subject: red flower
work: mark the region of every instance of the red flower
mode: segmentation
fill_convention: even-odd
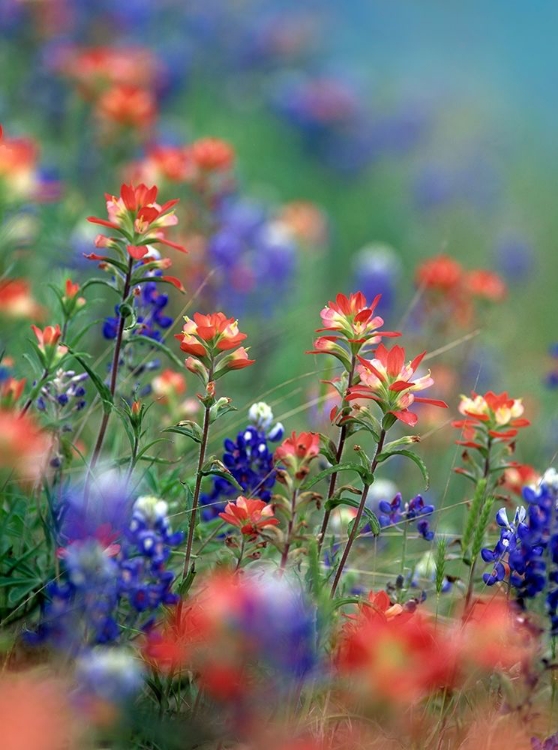
[[[38,478],[45,466],[52,442],[48,435],[44,433],[28,414],[21,415],[9,409],[0,408],[0,468],[12,469],[22,479],[34,480]]]
[[[165,238],[164,228],[178,224],[173,209],[179,200],[172,200],[160,205],[156,202],[158,189],[155,185],[149,188],[143,183],[137,186],[122,184],[119,197],[106,194],[106,203],[109,220],[88,216],[88,221],[111,229],[119,233],[127,243],[127,251],[135,259],[141,259],[149,253],[148,244],[163,244],[183,252],[187,251],[181,246]],[[96,242],[97,246],[103,247],[110,246],[114,241],[100,234]],[[91,259],[102,259],[101,257],[90,255]]]
[[[47,347],[55,346],[61,337],[61,330],[58,324],[55,326],[47,326],[42,330],[33,324],[31,327],[37,339],[40,349],[44,352]]]
[[[278,525],[279,521],[273,517],[273,507],[267,503],[259,499],[255,498],[251,499],[240,496],[236,501],[227,503],[224,511],[218,515],[224,520],[240,529],[242,534],[251,537],[257,536],[264,527]]]
[[[98,116],[103,119],[123,126],[144,129],[152,125],[155,120],[157,113],[156,102],[153,93],[143,88],[125,85],[115,85],[100,95],[96,105],[96,111]]]
[[[510,398],[506,391],[498,395],[490,391],[483,396],[472,392],[472,398],[462,396],[459,406],[459,411],[468,418],[451,422],[454,427],[464,430],[465,440],[457,443],[470,447],[479,447],[472,440],[477,429],[495,439],[507,440],[516,436],[519,428],[531,425],[529,421],[521,417],[524,411],[522,400]]]
[[[456,678],[456,651],[440,623],[435,624],[420,613],[416,613],[410,618],[399,616],[389,618],[380,616],[362,617],[356,625],[344,629],[337,660],[339,671],[349,676],[352,685],[360,683],[372,700],[386,700],[398,704],[408,704],[426,697],[428,693],[453,684]]]
[[[319,332],[326,332],[329,336],[323,337],[331,341],[342,338],[353,344],[361,344],[365,343],[372,344],[378,343],[382,337],[396,337],[401,335],[397,332],[380,332],[376,330],[385,323],[382,318],[374,314],[375,309],[382,295],[377,295],[369,305],[361,291],[347,297],[342,294],[338,294],[335,302],[331,301],[320,313],[324,327],[316,330]],[[312,353],[321,353],[320,350]]]
[[[235,156],[234,150],[229,144],[222,140],[215,138],[208,137],[195,141],[189,148],[192,160],[199,170],[210,172],[227,170],[232,166]]]
[[[463,276],[463,270],[461,265],[448,255],[442,254],[424,261],[417,269],[416,274],[416,282],[419,287],[424,287],[431,290],[435,290],[446,293],[455,289],[461,284]]]
[[[252,365],[255,361],[248,358],[247,349],[238,345],[248,337],[238,329],[238,322],[233,318],[227,318],[222,311],[205,315],[196,312],[192,319],[185,317],[185,322],[182,333],[174,335],[180,342],[180,349],[191,356],[186,361],[187,368],[193,372],[203,377],[207,372],[207,368],[212,368],[212,378],[217,379],[230,370],[240,369]],[[225,356],[219,356],[233,349],[237,350]],[[196,359],[201,361],[196,364]]]
[[[293,472],[296,479],[302,479],[308,474],[310,462],[319,454],[320,442],[319,433],[305,432],[297,434],[293,431],[290,437],[285,439],[281,445],[275,450],[275,460],[282,463],[286,467]]]
[[[0,282],[0,311],[7,316],[15,318],[23,318],[40,319],[43,315],[43,310],[39,304],[32,298],[30,287],[27,281],[20,279],[5,279]]]
[[[466,289],[471,295],[494,302],[501,302],[506,296],[507,292],[507,288],[505,283],[499,275],[491,271],[479,269],[469,272],[465,277],[465,285]]]
[[[406,424],[413,426],[419,421],[417,415],[409,411],[409,407],[416,402],[447,408],[447,403],[439,400],[415,396],[414,393],[430,387],[434,382],[429,372],[424,376],[415,379],[414,374],[427,352],[424,352],[405,365],[405,349],[394,345],[390,351],[382,343],[377,347],[375,359],[369,360],[359,357],[360,365],[358,369],[361,383],[350,388],[348,392],[347,401],[364,398],[375,400],[385,414],[390,414]]]

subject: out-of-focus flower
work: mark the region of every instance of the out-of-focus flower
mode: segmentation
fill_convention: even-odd
[[[447,404],[443,401],[413,395],[430,387],[434,382],[429,373],[415,379],[415,373],[426,353],[421,354],[405,365],[405,349],[395,345],[390,351],[381,343],[375,353],[375,358],[370,361],[359,357],[360,364],[358,368],[361,383],[350,388],[347,396],[347,400],[371,399],[377,402],[384,414],[390,414],[407,425],[414,426],[418,420],[417,415],[408,409],[415,403],[426,403],[445,408]]]
[[[507,289],[506,285],[500,276],[493,271],[479,269],[468,272],[465,276],[464,284],[466,289],[472,296],[494,302],[500,302],[507,296]]]
[[[46,465],[52,442],[48,434],[42,431],[31,416],[27,414],[22,415],[11,409],[0,408],[0,469],[13,470],[19,479],[32,481],[39,478]]]
[[[146,129],[153,125],[157,115],[157,107],[154,95],[149,91],[143,88],[125,85],[115,85],[101,94],[96,103],[96,114],[100,120],[123,127],[137,128],[141,130]]]
[[[457,654],[451,640],[443,627],[417,612],[411,617],[399,615],[388,618],[383,612],[375,616],[363,616],[345,628],[340,642],[337,663],[340,673],[351,681],[353,688],[358,686],[370,702],[387,702],[399,705],[409,704],[427,697],[429,693],[455,684],[457,677]]]
[[[524,485],[536,484],[540,478],[540,473],[530,465],[524,464],[520,464],[516,462],[510,462],[504,472],[502,486],[506,489],[521,496]]]
[[[356,253],[353,259],[353,277],[355,287],[362,290],[363,294],[368,298],[373,299],[381,295],[378,305],[378,310],[384,315],[392,311],[395,301],[397,284],[401,275],[402,264],[394,249],[387,245],[379,243],[373,243],[364,247]]]
[[[463,276],[463,269],[461,265],[448,255],[444,254],[428,259],[418,266],[415,276],[416,282],[419,287],[424,287],[427,289],[447,293],[456,289],[461,284]]]
[[[535,653],[536,643],[533,633],[528,627],[522,614],[502,596],[493,596],[475,600],[456,636],[461,657],[470,666],[490,672],[496,669],[509,669],[519,663],[528,663]]]
[[[170,398],[176,398],[186,392],[186,380],[183,374],[169,369],[166,369],[154,378],[151,383],[152,391],[155,396],[162,402],[166,402]]]
[[[321,209],[313,203],[306,201],[295,201],[290,203],[284,204],[279,213],[278,220],[287,226],[297,240],[305,245],[313,247],[321,247],[326,243],[328,235],[328,229],[327,218]]]
[[[270,690],[274,696],[281,687],[298,682],[311,673],[317,663],[316,643],[317,635],[316,611],[295,581],[291,581],[285,576],[279,580],[270,575],[254,575],[247,572],[241,577],[230,573],[218,572],[205,577],[198,592],[175,610],[161,628],[154,629],[148,636],[145,653],[150,661],[163,669],[195,669],[199,674],[203,685],[213,697],[223,700],[234,700],[256,689],[262,697]]]
[[[206,137],[193,142],[189,147],[189,152],[193,162],[197,168],[203,172],[209,172],[229,170],[234,163],[235,153],[231,145],[221,139]]]
[[[25,280],[21,279],[5,279],[0,282],[0,312],[10,318],[20,318],[41,319],[44,314],[44,310],[36,301],[32,296],[29,283]]]
[[[23,393],[26,381],[25,379],[18,380],[10,376],[3,379],[0,375],[0,404],[2,408],[8,409],[14,405],[21,397]]]
[[[58,67],[62,74],[76,82],[82,94],[87,98],[95,98],[103,91],[115,85],[138,86],[153,89],[161,72],[161,64],[150,49],[141,47],[99,47],[87,48],[69,48],[61,57]]]
[[[273,507],[265,502],[257,498],[247,498],[240,496],[236,501],[227,503],[224,512],[219,513],[219,517],[240,529],[241,533],[249,537],[256,537],[265,527],[278,525],[279,521],[273,516]]]
[[[74,747],[74,743],[77,739],[77,728],[70,704],[68,686],[55,678],[42,676],[38,673],[26,672],[17,675],[4,672],[0,681],[0,723],[2,727],[2,750],[60,750],[67,747]]]

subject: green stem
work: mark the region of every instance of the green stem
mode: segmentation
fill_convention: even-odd
[[[110,390],[111,396],[114,397],[116,389],[117,378],[125,324],[125,316],[119,313],[119,323],[113,356],[111,369]],[[105,410],[103,416],[93,454],[90,466],[89,478],[98,461],[106,433],[112,410]],[[130,286],[133,264],[133,259],[130,255],[122,296],[122,303],[128,298],[130,291]]]
[[[204,464],[208,440],[210,419],[210,406],[205,406],[202,437],[200,447],[195,488],[194,487],[193,499],[186,550],[183,569],[182,580],[185,580],[188,575],[196,524],[196,519],[202,480],[202,469]],[[212,375],[210,372],[210,380]]]
[[[350,551],[357,536],[367,497],[371,484],[365,483],[362,490],[361,499],[355,520],[354,519],[352,529],[342,557],[336,572],[330,596],[333,598],[337,588]],[[382,451],[386,435],[386,429],[382,428],[379,439],[371,466],[371,474],[373,475],[377,467],[378,462],[378,458]]]
[[[288,525],[286,542],[282,554],[280,566],[280,570],[284,571],[286,567],[289,552],[292,541],[293,531],[296,512],[297,491],[296,487],[293,491],[291,501],[291,514]]]
[[[348,430],[347,425],[345,423],[341,426],[335,459],[337,465],[341,462]],[[325,538],[331,514],[331,508],[325,511],[321,529],[318,538],[318,554],[319,556]],[[334,494],[338,475],[338,471],[331,475],[326,502],[332,498]],[[356,361],[356,355],[352,354],[351,367],[349,373],[348,384],[348,388],[351,387]],[[345,404],[345,398],[342,404],[342,409]]]

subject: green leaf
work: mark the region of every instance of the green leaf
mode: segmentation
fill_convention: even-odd
[[[182,435],[191,439],[200,444],[202,440],[202,428],[195,422],[191,420],[184,420],[177,425],[165,429],[163,432],[168,432]]]
[[[399,455],[407,457],[417,465],[422,475],[425,482],[425,488],[428,489],[429,485],[429,475],[424,461],[417,455],[411,451],[407,450],[396,450],[386,453],[381,453],[377,458],[378,463],[384,462],[394,456]]]
[[[360,464],[349,462],[344,462],[329,467],[325,469],[306,481],[301,487],[301,492],[309,489],[324,478],[332,474],[341,472],[342,471],[354,471],[359,474],[365,483],[369,478],[369,472]]]
[[[335,496],[327,501],[325,505],[326,510],[330,510],[341,505],[346,505],[358,509],[360,506],[360,500],[344,496],[339,497]],[[377,517],[372,511],[365,506],[362,513],[370,524],[373,535],[378,536],[381,530],[381,527]]]
[[[100,285],[104,286],[117,293],[119,292],[118,288],[106,279],[100,278],[95,277],[86,281],[80,288],[80,293],[82,293],[90,286],[96,285]]]
[[[195,567],[195,563],[193,563],[187,575],[181,582],[178,587],[178,594],[182,597],[187,594],[193,583],[196,573]]]
[[[106,386],[92,368],[88,364],[83,356],[70,350],[70,354],[77,360],[88,374],[100,397],[103,403],[103,408],[106,414],[111,412],[114,404],[112,395],[109,388]]]
[[[168,358],[178,367],[183,370],[185,362],[178,357],[162,342],[143,336],[137,336],[132,336],[127,340],[126,345],[128,346],[132,344],[143,344],[160,350],[165,353]]]
[[[211,465],[207,468],[202,468],[201,473],[202,476],[217,476],[225,480],[231,484],[237,489],[241,492],[244,492],[245,490],[228,470]]]

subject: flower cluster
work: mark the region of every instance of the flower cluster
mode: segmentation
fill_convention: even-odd
[[[186,367],[200,377],[206,384],[220,377],[229,371],[243,368],[252,365],[255,360],[249,360],[247,349],[239,344],[246,339],[247,335],[239,331],[238,322],[232,318],[227,318],[222,311],[205,315],[196,312],[192,319],[185,317],[185,322],[182,333],[174,335],[180,342],[180,349],[190,356],[186,359]]]
[[[523,496],[527,504],[527,509],[521,506],[516,510],[513,522],[509,523],[505,509],[498,510],[496,521],[501,528],[499,540],[493,549],[486,548],[482,550],[482,559],[493,564],[492,572],[483,574],[483,581],[490,586],[502,581],[509,575],[509,585],[515,589],[518,600],[522,606],[526,607],[527,601],[546,591],[546,608],[550,621],[550,631],[554,636],[558,631],[558,526],[556,518],[558,498],[558,481],[555,469],[549,469],[537,485],[524,487]]]
[[[470,323],[475,311],[474,302],[479,301],[494,303],[502,302],[508,292],[505,283],[496,272],[481,269],[467,271],[451,256],[443,254],[424,261],[417,269],[415,277],[416,284],[425,294],[423,302],[427,314],[439,313],[448,320],[447,316],[456,320],[463,326]]]
[[[113,544],[119,537],[117,532],[108,537],[101,527],[94,533],[76,539],[59,550],[64,572],[61,578],[47,585],[47,598],[37,632],[27,634],[31,643],[48,643],[53,646],[76,653],[95,645],[113,643],[121,637],[121,626],[140,628],[147,627],[153,614],[159,607],[176,603],[178,599],[170,590],[176,575],[165,567],[172,549],[182,542],[183,534],[172,532],[168,518],[168,506],[164,501],[148,496],[142,496],[134,503],[132,515],[120,544]],[[148,620],[141,616],[149,612]]]
[[[257,498],[248,498],[241,496],[234,501],[227,503],[224,512],[219,513],[219,517],[228,523],[240,529],[241,534],[251,538],[258,536],[262,530],[269,526],[274,526],[278,525],[279,521],[273,517],[273,507],[269,504]]]
[[[162,331],[166,330],[173,324],[173,318],[165,313],[165,309],[168,304],[169,299],[167,294],[158,291],[156,282],[147,280],[137,288],[134,297],[134,305],[136,320],[136,325],[132,333],[162,342],[163,337]],[[107,339],[112,340],[116,338],[118,329],[119,319],[118,314],[120,308],[118,304],[114,309],[118,316],[106,318],[103,327],[103,336]],[[154,276],[161,276],[161,272],[155,272]]]
[[[87,218],[90,222],[106,227],[118,233],[119,237],[114,238],[98,235],[95,243],[97,247],[118,249],[123,241],[128,254],[137,261],[148,257],[152,259],[151,245],[162,244],[183,252],[187,252],[182,246],[167,239],[165,233],[166,228],[178,224],[178,219],[172,210],[179,200],[171,200],[161,205],[156,202],[158,189],[155,185],[149,188],[143,183],[137,186],[122,184],[119,197],[106,194],[106,204],[109,220],[93,217]],[[107,261],[107,259],[91,253],[88,257],[93,260]]]
[[[272,411],[267,404],[261,402],[251,406],[249,412],[249,425],[237,435],[236,440],[227,439],[223,442],[225,451],[222,457],[223,464],[242,488],[247,497],[256,497],[267,503],[271,500],[271,491],[275,483],[276,473],[274,465],[274,455],[268,444],[280,440],[283,434],[283,428],[280,423],[274,424]],[[220,477],[215,477],[211,492],[201,495],[202,518],[209,520],[216,516],[229,498],[235,497],[236,491],[231,483]]]
[[[39,410],[44,412],[50,408],[56,420],[67,418],[73,410],[79,411],[85,407],[86,401],[84,397],[86,393],[83,383],[88,379],[87,373],[76,374],[75,371],[59,369],[56,373],[54,378],[41,388],[40,394],[35,404]]]
[[[382,527],[395,526],[401,523],[417,520],[417,530],[420,536],[427,541],[432,541],[434,537],[434,532],[430,529],[427,517],[433,513],[435,509],[434,505],[425,503],[421,495],[417,495],[407,503],[403,504],[401,493],[397,493],[391,502],[384,500],[380,501],[379,506],[380,514],[378,519]]]
[[[286,468],[288,474],[293,476],[297,480],[301,480],[305,478],[310,470],[310,463],[319,455],[320,445],[319,433],[310,433],[303,432],[298,434],[293,432],[289,438],[285,439],[281,445],[275,450],[275,461]]]
[[[415,377],[415,373],[426,353],[422,353],[406,364],[405,359],[405,349],[396,345],[389,350],[381,343],[376,350],[374,359],[368,360],[359,357],[360,364],[358,368],[360,382],[349,389],[347,400],[370,399],[376,401],[385,415],[390,415],[410,426],[416,425],[419,417],[408,408],[415,403],[425,403],[440,407],[447,408],[445,401],[413,395],[430,387],[434,382],[429,373],[420,377]]]

